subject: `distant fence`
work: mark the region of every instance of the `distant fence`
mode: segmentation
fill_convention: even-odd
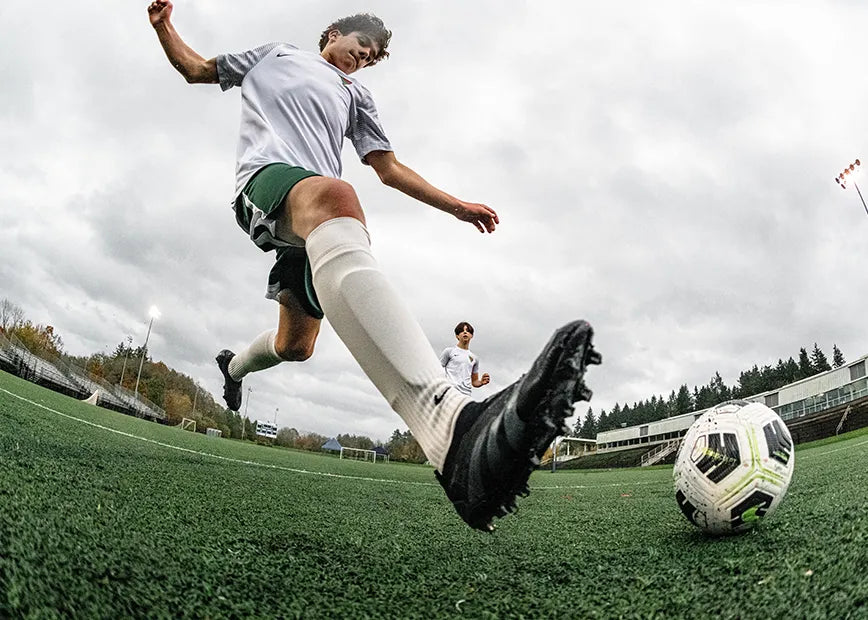
[[[119,385],[112,385],[82,368],[66,362],[58,358],[47,359],[34,354],[13,335],[7,337],[0,333],[0,369],[53,390],[83,400],[99,390],[99,406],[137,417],[146,418],[161,422],[167,419],[165,411],[147,399]]]

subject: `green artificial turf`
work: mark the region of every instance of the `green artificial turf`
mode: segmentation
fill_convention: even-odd
[[[583,617],[866,618],[868,559],[868,435],[860,433],[798,449],[793,483],[778,512],[746,535],[721,539],[707,538],[686,521],[674,502],[670,468],[599,471],[537,472],[531,477],[532,496],[521,501],[519,514],[500,521],[493,536],[472,531],[458,519],[428,467],[344,461],[329,457],[208,437],[95,408],[0,372],[0,617],[263,617],[514,618]]]

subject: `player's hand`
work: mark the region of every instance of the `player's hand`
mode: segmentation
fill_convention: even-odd
[[[160,23],[169,21],[173,8],[173,3],[169,0],[154,0],[148,7],[147,9],[151,25],[155,27]]]
[[[475,203],[470,203],[459,201],[459,206],[454,214],[459,219],[473,224],[482,233],[488,232],[493,233],[498,223],[499,225],[499,219],[495,211],[486,205]]]
[[[481,381],[482,385],[487,385],[490,381],[490,377],[488,373],[483,373],[481,377]]]

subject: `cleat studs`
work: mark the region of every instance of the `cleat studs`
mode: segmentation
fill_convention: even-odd
[[[531,456],[530,460],[530,464],[534,467],[535,467],[539,466],[540,462],[541,462],[539,457],[535,454]]]
[[[590,401],[593,395],[592,391],[586,387],[582,387],[579,392],[579,396],[580,400],[585,401]]]
[[[587,352],[586,357],[586,364],[591,365],[598,365],[602,363],[602,355],[591,347]]]

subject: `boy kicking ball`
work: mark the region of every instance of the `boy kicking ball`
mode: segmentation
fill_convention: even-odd
[[[216,358],[224,379],[224,396],[230,409],[239,409],[243,376],[288,361],[304,361],[312,355],[323,316],[327,319],[372,382],[408,427],[437,471],[436,475],[461,518],[473,528],[493,531],[493,519],[515,510],[515,496],[528,493],[527,480],[549,443],[560,433],[574,402],[591,398],[582,378],[588,365],[601,362],[591,343],[593,329],[581,320],[558,329],[526,375],[503,391],[481,402],[473,402],[448,382],[438,359],[414,317],[379,268],[373,256],[364,213],[353,187],[340,179],[342,138],[349,137],[363,163],[371,166],[384,184],[476,227],[481,232],[493,233],[499,221],[496,211],[483,204],[465,202],[435,187],[397,158],[381,124],[371,94],[358,80],[355,73],[387,58],[391,34],[379,18],[364,13],[337,20],[320,33],[318,54],[286,43],[269,43],[251,50],[204,59],[180,38],[171,21],[173,5],[169,0],[156,0],[148,6],[149,20],[170,63],[191,83],[219,84],[223,90],[241,88],[241,128],[237,152],[234,210],[236,222],[262,251],[275,252],[275,263],[269,275],[267,296],[279,302],[278,328],[260,334],[239,354],[224,349]]]

